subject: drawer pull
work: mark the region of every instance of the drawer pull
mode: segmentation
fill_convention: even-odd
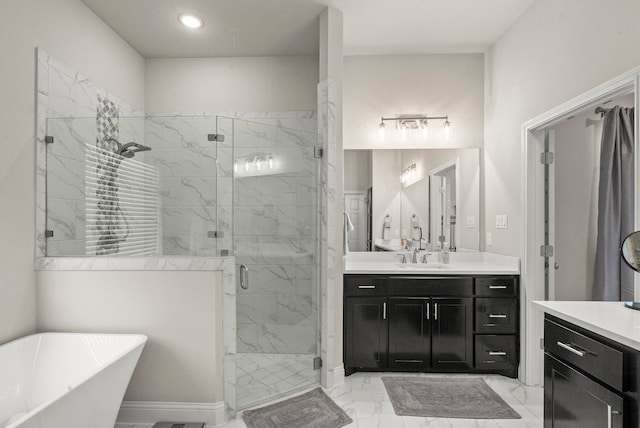
[[[564,349],[569,351],[581,357],[584,357],[585,353],[586,352],[582,351],[576,349],[570,345],[564,343],[559,341],[557,341],[557,345]]]
[[[497,325],[494,323],[484,323],[483,326],[486,327],[494,327]]]
[[[490,356],[506,356],[507,354],[506,352],[502,351],[489,351],[488,354]]]
[[[374,289],[377,287],[374,285],[359,285],[358,288],[361,289]]]
[[[489,314],[489,318],[500,318],[502,319],[507,318],[507,315],[505,314]]]
[[[505,285],[489,285],[488,288],[491,289],[505,289],[508,287]]]

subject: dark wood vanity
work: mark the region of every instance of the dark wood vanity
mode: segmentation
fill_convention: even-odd
[[[451,275],[375,275],[345,274],[344,279],[344,347],[345,373],[349,375],[356,371],[407,371],[473,373],[495,373],[517,378],[519,359],[519,276],[507,275]]]
[[[544,428],[570,427],[601,428],[639,428],[639,419],[638,394],[640,390],[640,352],[608,338],[546,313],[544,331]]]

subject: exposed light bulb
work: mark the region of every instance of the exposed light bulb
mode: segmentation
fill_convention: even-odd
[[[234,173],[236,173],[238,172],[238,164],[237,160],[235,161],[234,162],[234,167],[233,165]]]
[[[378,132],[378,137],[380,142],[384,142],[386,135],[386,127],[384,123],[382,121],[379,125]]]
[[[444,138],[448,141],[452,136],[452,127],[451,123],[447,119],[443,125]]]
[[[255,160],[257,170],[261,170],[262,165],[263,161],[261,158],[257,158],[256,162]]]
[[[400,126],[401,137],[402,141],[406,141],[408,138],[408,130],[409,132],[408,125],[404,122],[402,122]]]
[[[250,162],[247,158],[247,160],[245,160],[245,171],[249,171],[250,167]]]
[[[274,163],[274,161],[272,155],[270,154],[268,158],[268,165],[270,169],[273,169]]]
[[[427,141],[429,137],[430,129],[428,125],[426,118],[425,120],[420,120],[420,127],[422,139],[425,141]]]

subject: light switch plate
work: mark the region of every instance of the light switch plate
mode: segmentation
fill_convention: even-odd
[[[496,215],[496,229],[507,229],[508,227],[508,219],[507,215]]]
[[[475,228],[475,216],[469,216],[468,218],[467,216],[467,220],[466,224],[467,228]]]
[[[492,244],[492,234],[489,232],[487,232],[486,237],[486,244],[487,246],[491,246]]]

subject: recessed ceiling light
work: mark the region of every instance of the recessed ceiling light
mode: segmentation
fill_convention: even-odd
[[[202,19],[192,14],[186,13],[178,15],[178,18],[181,23],[187,27],[193,29],[197,29],[202,28],[204,24]]]

